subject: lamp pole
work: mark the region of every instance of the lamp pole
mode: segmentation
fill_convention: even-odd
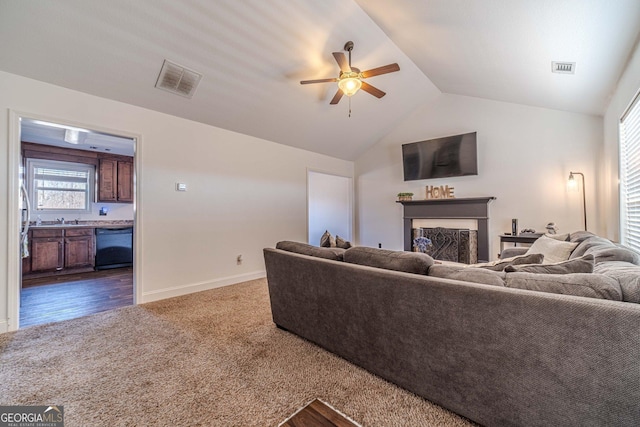
[[[586,232],[587,230],[587,220],[586,201],[585,182],[585,178],[583,173],[579,172],[570,172],[570,176],[569,178],[570,180],[574,179],[572,175],[580,175],[582,178],[582,194],[583,202],[584,222],[584,228]]]

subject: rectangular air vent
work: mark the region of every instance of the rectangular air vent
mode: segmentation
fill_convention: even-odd
[[[164,62],[156,83],[155,87],[176,94],[189,98],[192,97],[203,75],[167,60],[164,60]]]
[[[560,62],[552,61],[552,72],[556,73],[569,74],[575,74],[575,67],[576,63],[574,62]]]

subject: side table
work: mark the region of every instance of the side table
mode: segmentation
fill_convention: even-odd
[[[515,247],[519,243],[526,243],[530,244],[534,242],[544,234],[540,233],[525,233],[527,234],[522,234],[514,236],[515,235],[508,235],[504,234],[500,235],[500,254],[504,249],[504,243],[513,243]]]

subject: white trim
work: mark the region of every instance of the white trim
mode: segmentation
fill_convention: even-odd
[[[206,281],[190,284],[180,286],[176,286],[155,291],[143,292],[139,303],[145,303],[189,294],[231,285],[248,281],[265,278],[267,273],[264,269],[259,271],[250,272],[218,279],[211,281]]]
[[[6,234],[7,238],[7,309],[6,330],[11,331],[19,329],[19,313],[21,277],[20,239],[19,237],[21,225],[19,214],[19,187],[20,143],[20,114],[13,110],[9,110],[8,161],[8,181],[7,196],[8,214]]]
[[[6,322],[8,332],[19,329],[19,312],[21,277],[21,264],[19,242],[20,225],[19,210],[19,171],[21,140],[20,135],[20,118],[26,118],[61,124],[129,138],[134,140],[134,217],[134,304],[138,304],[142,296],[142,279],[143,275],[142,254],[142,221],[140,221],[142,208],[141,201],[141,191],[139,187],[141,180],[142,135],[135,133],[61,119],[59,118],[9,109],[8,138],[8,187],[7,192],[8,196],[7,245],[7,320],[0,319],[0,333],[2,322]]]
[[[0,323],[0,333],[3,333],[8,332],[8,326],[6,321],[5,320],[1,320]]]

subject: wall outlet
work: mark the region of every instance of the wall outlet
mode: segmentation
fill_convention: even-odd
[[[243,261],[242,255],[240,255],[242,254],[238,255],[236,259],[237,265],[241,265]]]

